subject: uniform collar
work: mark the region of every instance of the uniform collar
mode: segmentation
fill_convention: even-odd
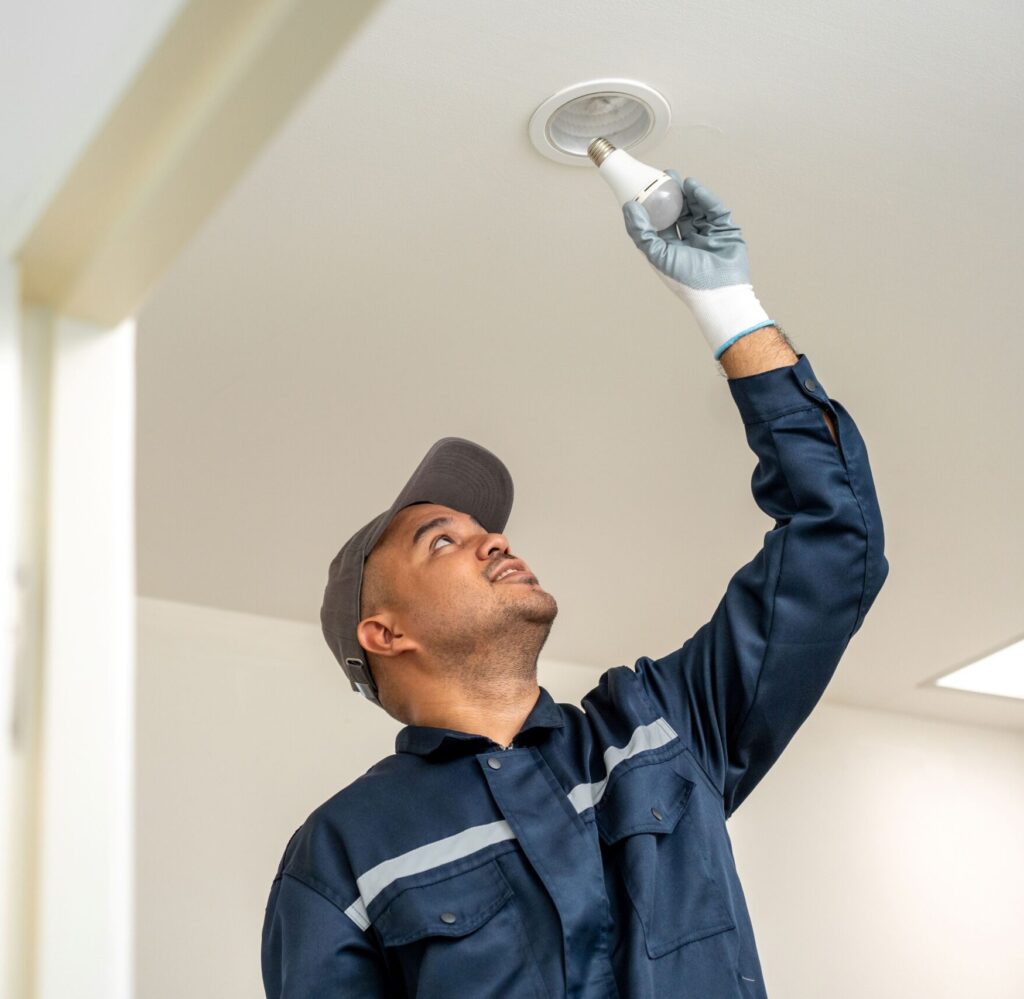
[[[396,740],[396,751],[410,753],[426,757],[436,754],[444,756],[459,756],[481,751],[494,744],[489,737],[450,729],[425,726],[407,726],[398,733]],[[537,701],[515,737],[516,744],[533,742],[547,730],[561,728],[563,724],[560,710],[551,695],[541,686]],[[532,734],[525,739],[521,738],[528,732]]]

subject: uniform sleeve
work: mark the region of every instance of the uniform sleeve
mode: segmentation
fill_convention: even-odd
[[[842,405],[828,397],[803,353],[795,364],[728,382],[743,421],[747,440],[758,460],[751,482],[755,503],[776,522],[757,555],[733,575],[711,619],[679,649],[659,659],[639,658],[634,669],[653,704],[685,741],[722,794],[727,817],[733,813],[771,767],[821,697],[849,643],[881,589],[888,572],[882,522],[865,444],[855,423]],[[838,446],[831,437],[821,410],[831,413],[837,428]]]
[[[267,999],[377,999],[391,995],[383,962],[372,941],[337,905],[313,886],[291,874],[277,875],[272,885],[264,919],[261,955],[263,983]]]

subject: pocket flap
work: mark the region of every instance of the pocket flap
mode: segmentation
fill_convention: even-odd
[[[686,810],[695,782],[687,778],[666,762],[635,767],[615,777],[602,799],[594,808],[600,836],[609,843],[637,833],[667,833],[673,830]]]
[[[411,887],[399,893],[378,916],[374,924],[385,946],[399,946],[427,936],[459,937],[469,933],[488,921],[514,894],[494,860],[481,866],[426,885]]]

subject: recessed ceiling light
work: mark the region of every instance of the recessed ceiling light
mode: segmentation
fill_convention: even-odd
[[[556,162],[577,165],[589,165],[587,147],[596,137],[603,137],[621,150],[650,145],[664,136],[671,119],[671,111],[667,100],[657,91],[643,83],[628,79],[606,78],[587,81],[563,89],[541,104],[530,117],[529,130],[531,141],[541,154]]]
[[[937,686],[1007,697],[1024,699],[1024,641],[1018,641],[934,681]]]

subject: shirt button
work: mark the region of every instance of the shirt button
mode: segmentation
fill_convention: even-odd
[[[443,912],[440,916],[441,920],[447,924],[452,924],[456,921],[456,917],[454,913],[450,912]]]
[[[500,760],[492,756],[487,761],[489,767],[495,770],[500,769],[502,765]]]
[[[816,382],[812,379],[806,378],[804,384],[806,388],[811,391],[815,391],[818,387]]]
[[[662,821],[663,816],[660,811],[655,808],[651,808],[651,812],[654,818],[658,821]]]

